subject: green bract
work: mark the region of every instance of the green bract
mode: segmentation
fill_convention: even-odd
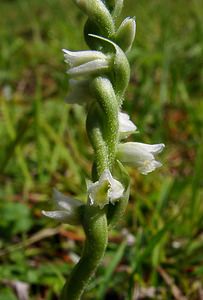
[[[130,18],[126,18],[122,23],[117,31],[115,35],[115,40],[117,44],[121,47],[123,51],[128,51],[130,50],[135,37],[136,29],[136,23],[134,19]]]

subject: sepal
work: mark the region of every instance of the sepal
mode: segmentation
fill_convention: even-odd
[[[137,129],[136,125],[131,121],[128,114],[121,112],[118,113],[119,127],[119,133],[120,139],[127,138],[130,134],[134,133]]]

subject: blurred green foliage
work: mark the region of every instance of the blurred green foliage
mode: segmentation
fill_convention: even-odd
[[[151,299],[186,299],[200,299],[203,292],[203,234],[203,182],[202,178],[203,162],[203,92],[203,27],[202,23],[203,3],[199,0],[184,1],[184,0],[169,1],[163,0],[141,1],[125,0],[123,16],[136,16],[137,24],[136,39],[132,50],[128,55],[132,68],[130,85],[127,92],[124,107],[138,127],[140,132],[131,139],[151,143],[163,142],[167,145],[162,157],[165,166],[146,177],[141,175],[134,169],[129,169],[132,180],[131,197],[126,216],[114,231],[110,233],[110,241],[105,258],[84,299],[149,299],[147,295],[151,290]],[[81,252],[82,242],[84,237],[81,229],[64,226],[56,227],[55,223],[42,217],[40,211],[47,208],[54,186],[61,191],[85,200],[86,187],[85,180],[91,171],[92,152],[85,130],[85,112],[83,108],[64,104],[64,99],[68,92],[68,83],[61,48],[67,48],[73,50],[86,49],[82,34],[85,17],[70,0],[1,0],[0,5],[1,16],[0,21],[0,121],[0,233],[0,300],[17,299],[13,287],[16,281],[26,282],[29,286],[31,299],[57,299],[65,278],[69,273]]]

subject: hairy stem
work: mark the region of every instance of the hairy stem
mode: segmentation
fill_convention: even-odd
[[[109,169],[111,170],[113,162],[114,162],[115,158],[116,149],[118,141],[118,105],[115,93],[112,85],[109,79],[104,77],[98,76],[100,77],[95,78],[92,85],[92,89],[95,95],[96,100],[99,105],[102,112],[103,120],[104,120],[102,125],[103,138],[108,148],[108,155]]]
[[[77,300],[81,299],[81,295],[83,294],[84,290],[92,276],[93,276],[96,270],[104,255],[108,240],[108,231],[106,214],[105,210],[101,210],[101,209],[90,206],[86,206],[86,209],[84,215],[83,225],[86,236],[86,240],[83,251],[82,256],[80,260],[73,270],[69,279],[66,283],[62,291],[61,300]]]
[[[97,180],[104,170],[108,168],[109,164],[108,157],[108,149],[106,144],[103,138],[101,124],[101,116],[100,111],[98,106],[92,104],[88,112],[86,124],[88,136],[94,149],[95,155],[95,161],[96,169],[93,171],[96,171],[96,178],[92,179]]]

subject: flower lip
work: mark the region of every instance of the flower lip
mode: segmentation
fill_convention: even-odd
[[[102,209],[104,206],[110,202],[113,204],[121,198],[124,192],[124,188],[122,184],[120,182],[113,178],[109,170],[107,168],[101,175],[98,181],[89,184],[88,186],[88,190],[90,205],[98,206]]]

